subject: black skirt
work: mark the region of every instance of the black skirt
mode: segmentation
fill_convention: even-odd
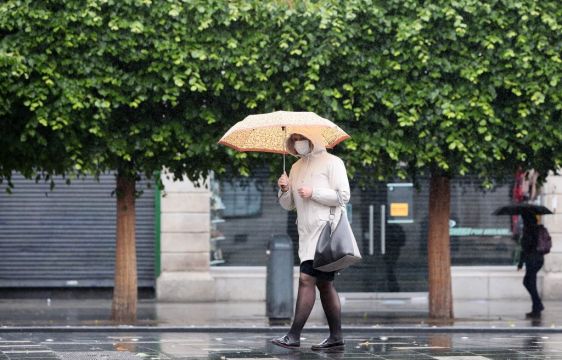
[[[335,272],[324,272],[313,268],[313,261],[311,260],[307,260],[309,261],[305,261],[300,264],[300,272],[311,276],[323,281],[333,281],[335,276]]]

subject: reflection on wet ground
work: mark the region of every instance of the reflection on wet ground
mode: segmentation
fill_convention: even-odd
[[[430,321],[427,314],[428,302],[409,300],[351,300],[342,298],[342,325],[347,326],[433,326],[524,327],[533,326],[556,327],[562,325],[562,301],[545,301],[545,310],[541,321],[533,321],[525,318],[525,313],[530,312],[530,301],[512,301],[508,300],[494,301],[455,301],[455,323]],[[140,300],[138,306],[136,326],[192,326],[261,327],[270,325],[265,309],[265,302],[160,303],[153,300]],[[111,311],[111,300],[95,299],[48,299],[0,300],[0,326],[88,326],[115,325],[110,321]],[[316,305],[306,325],[313,326],[327,326],[322,306]],[[285,322],[276,325],[289,325]]]
[[[321,334],[304,334],[301,343],[301,348],[297,350],[288,350],[274,346],[269,342],[273,335],[260,333],[1,333],[0,338],[0,359],[137,359],[214,359],[219,360],[240,359],[411,359],[466,360],[507,359],[562,359],[562,334],[513,334],[509,335],[472,333],[468,334],[393,334],[372,336],[354,333],[346,333],[346,346],[344,352],[311,352],[310,346],[323,340]]]

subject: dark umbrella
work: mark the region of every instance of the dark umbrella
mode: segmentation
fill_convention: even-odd
[[[497,209],[492,213],[495,215],[524,215],[522,214],[538,215],[553,214],[552,211],[545,207],[546,206],[524,203],[520,203],[518,204],[514,204],[503,206]]]

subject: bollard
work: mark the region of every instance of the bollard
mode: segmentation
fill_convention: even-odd
[[[271,322],[286,320],[291,319],[293,314],[293,268],[294,264],[293,255],[293,248],[291,240],[289,236],[284,234],[273,235],[268,245],[267,253],[266,304],[266,315]]]

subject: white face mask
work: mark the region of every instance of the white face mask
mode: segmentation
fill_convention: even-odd
[[[308,140],[297,140],[299,141],[295,141],[294,146],[297,153],[301,155],[305,155],[309,153],[310,151],[310,145]]]

